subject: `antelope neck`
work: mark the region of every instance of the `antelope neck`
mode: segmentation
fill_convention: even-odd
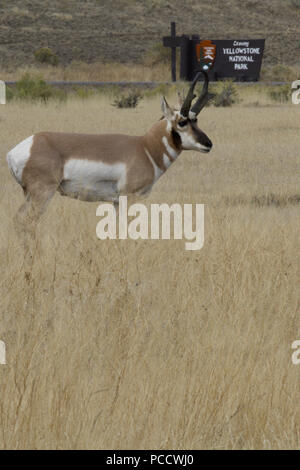
[[[148,151],[156,164],[161,170],[165,171],[171,163],[173,163],[182,151],[180,135],[177,132],[173,130],[170,133],[167,128],[167,122],[164,118],[163,120],[157,122],[147,133],[144,137],[145,141],[145,147]]]

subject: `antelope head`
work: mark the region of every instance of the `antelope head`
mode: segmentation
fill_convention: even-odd
[[[197,116],[209,100],[214,95],[208,94],[208,86],[209,80],[206,72],[202,71],[204,78],[204,82],[202,91],[196,102],[192,106],[192,102],[196,95],[194,95],[194,89],[201,73],[200,71],[195,77],[187,94],[184,100],[180,100],[180,110],[176,110],[171,108],[164,97],[162,100],[162,109],[164,117],[167,119],[168,125],[167,129],[171,133],[178,139],[179,136],[183,150],[193,150],[208,153],[212,147],[212,143],[208,136],[198,127],[197,120]]]

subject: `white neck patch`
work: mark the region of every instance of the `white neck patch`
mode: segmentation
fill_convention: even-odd
[[[174,161],[177,158],[180,152],[178,152],[170,145],[168,140],[166,136],[163,136],[162,141],[168,153],[172,158]]]
[[[156,182],[158,178],[162,175],[163,171],[158,167],[150,153],[146,148],[144,148],[145,152],[152,164],[154,169],[154,182]]]
[[[165,167],[168,168],[171,164],[172,162],[168,155],[165,153],[163,153],[163,162]]]

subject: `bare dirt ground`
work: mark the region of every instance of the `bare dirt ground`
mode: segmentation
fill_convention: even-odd
[[[179,0],[168,1],[162,0],[115,0],[112,5],[111,0],[54,0],[42,3],[36,0],[3,0],[0,6],[0,67],[13,69],[16,65],[23,66],[34,62],[34,51],[42,47],[50,47],[58,56],[61,64],[68,64],[72,61],[131,63],[142,62],[154,45],[162,42],[162,36],[169,35],[171,20],[176,21],[178,34],[203,34],[211,39],[227,39],[267,38],[264,58],[264,64],[273,64],[284,63],[296,66],[300,54],[299,37],[299,24],[300,6],[298,0],[266,0],[262,2],[255,0],[232,0],[225,2],[221,0],[205,1],[186,0],[184,4]]]
[[[22,139],[40,130],[142,133],[160,116],[159,97],[146,100],[135,110],[118,110],[110,106],[110,98],[102,96],[92,100],[71,99],[65,103],[38,104],[15,102],[0,107],[1,141],[0,184],[0,248],[1,266],[0,289],[0,337],[7,347],[7,365],[0,365],[0,447],[4,449],[36,448],[53,449],[88,448],[109,449],[290,448],[299,448],[299,380],[300,366],[292,365],[292,341],[299,339],[300,224],[299,203],[300,179],[298,107],[290,104],[272,105],[257,95],[229,109],[206,108],[201,115],[200,124],[215,146],[209,156],[186,151],[159,181],[145,202],[147,206],[154,202],[205,203],[205,242],[202,251],[185,251],[182,240],[148,241],[100,241],[96,236],[96,205],[56,196],[38,227],[32,266],[24,264],[24,252],[19,238],[13,227],[12,218],[23,199],[22,192],[9,173],[5,159],[6,152]],[[261,105],[250,105],[258,99]]]

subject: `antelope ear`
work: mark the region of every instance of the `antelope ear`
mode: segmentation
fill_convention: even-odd
[[[161,103],[161,107],[164,117],[170,120],[173,118],[174,114],[173,110],[171,109],[166,100],[164,96],[163,95]]]

